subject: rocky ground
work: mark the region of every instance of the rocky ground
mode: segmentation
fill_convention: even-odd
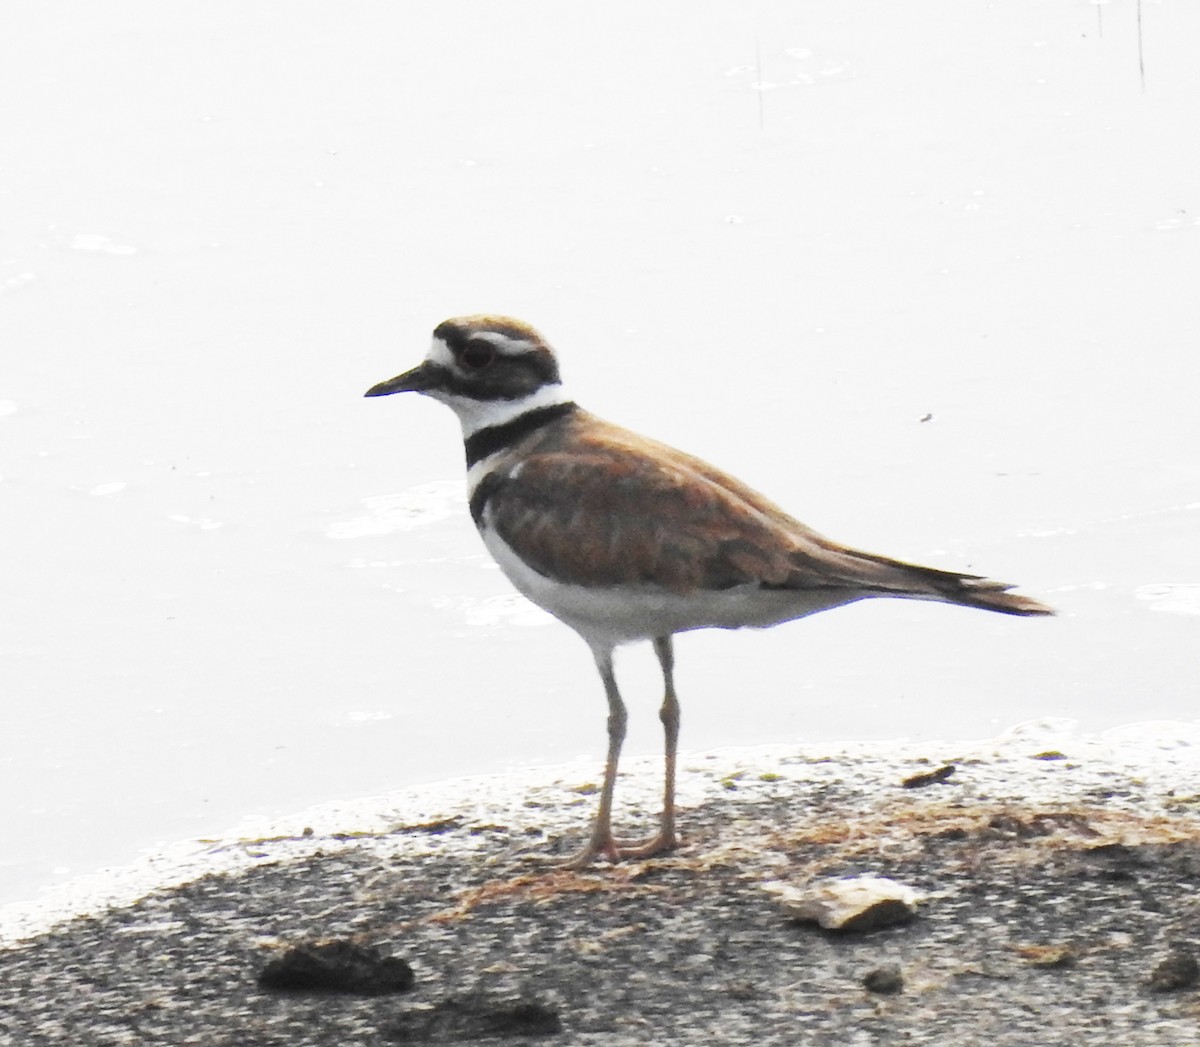
[[[0,1042],[23,1045],[199,1044],[228,1047],[470,1042],[505,1039],[563,1045],[825,1044],[1072,1045],[1192,1045],[1200,1041],[1200,767],[1194,747],[1162,741],[1073,739],[1045,749],[1043,741],[1017,735],[985,746],[863,747],[827,753],[721,753],[691,759],[681,781],[683,848],[665,858],[580,872],[555,871],[542,859],[577,844],[594,802],[594,782],[502,779],[464,783],[456,798],[407,802],[379,824],[348,831],[299,824],[277,838],[211,843],[206,850],[209,869],[86,915],[29,925],[0,949]],[[870,931],[831,931],[786,915],[770,882],[796,887],[859,874],[887,876],[918,892],[914,918]],[[624,821],[650,825],[657,790],[651,765],[640,763],[618,785]],[[351,966],[336,987],[304,987],[324,948]],[[298,954],[308,966],[280,975]]]

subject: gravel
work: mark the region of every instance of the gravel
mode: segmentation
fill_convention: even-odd
[[[0,916],[0,1042],[17,1046],[193,1044],[235,1047],[510,1041],[560,1045],[804,1044],[809,1045],[1194,1045],[1200,1009],[1200,766],[1196,747],[1171,736],[1046,737],[1022,731],[990,743],[856,746],[830,751],[728,751],[688,758],[681,779],[683,847],[670,857],[575,872],[552,868],[544,858],[577,845],[593,806],[592,782],[574,770],[465,781],[377,800],[357,811],[330,808],[308,812],[271,835],[195,843],[185,856],[150,856],[136,867]],[[913,921],[864,933],[830,931],[788,917],[767,882],[808,883],[850,876],[887,876],[913,889],[920,900]],[[351,958],[356,976],[328,986],[269,988],[259,978],[289,956]],[[628,828],[650,828],[658,782],[652,762],[634,761],[618,785],[619,817]],[[362,963],[394,973],[409,964],[413,978],[376,978]],[[920,789],[904,784],[932,772]]]

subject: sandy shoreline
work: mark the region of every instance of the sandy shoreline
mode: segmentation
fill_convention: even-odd
[[[578,873],[551,872],[539,858],[576,843],[593,809],[595,769],[581,765],[423,787],[358,805],[318,808],[277,822],[265,833],[189,844],[2,913],[0,1028],[15,1043],[329,1043],[444,1042],[451,1032],[426,1020],[449,1002],[533,1000],[556,1015],[563,1031],[544,1043],[795,1043],[827,1043],[1192,1044],[1199,1005],[1193,988],[1151,989],[1155,968],[1200,948],[1200,751],[1187,725],[1144,725],[1084,738],[1062,725],[1040,723],[983,743],[936,742],[720,751],[684,759],[680,785],[684,846],[669,858]],[[288,944],[345,936],[409,960],[417,976],[413,989],[395,997],[278,995],[257,988],[256,971]],[[923,896],[911,925],[842,937],[786,919],[761,884],[780,879],[799,884],[861,873],[893,876]],[[657,760],[633,760],[618,786],[619,818],[632,829],[650,824],[658,798]],[[882,965],[899,973],[903,988],[890,996],[864,987],[864,978]],[[951,765],[942,782],[904,789],[903,780]]]

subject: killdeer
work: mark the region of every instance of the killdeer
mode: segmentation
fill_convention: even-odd
[[[458,416],[464,435],[470,512],[487,549],[519,591],[576,631],[590,647],[608,699],[608,751],[598,811],[586,846],[564,864],[578,868],[597,858],[646,857],[676,846],[674,790],[679,707],[673,680],[673,634],[701,628],[767,627],[867,598],[890,597],[939,601],[1021,616],[1050,615],[1052,609],[987,578],[914,565],[848,548],[823,537],[738,480],[699,459],[609,423],[578,407],[562,385],[556,354],[536,330],[520,321],[490,314],[448,319],[435,328],[430,352],[418,367],[368,389],[369,397],[416,391],[448,405]],[[666,693],[659,713],[665,731],[665,785],[660,827],[651,838],[633,841],[615,838],[611,826],[612,800],[627,716],[614,673],[614,650],[620,644],[651,640],[663,673]]]

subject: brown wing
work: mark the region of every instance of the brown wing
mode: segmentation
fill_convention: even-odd
[[[768,588],[857,590],[867,594],[923,597],[975,605],[1014,614],[1051,613],[1035,601],[1004,592],[1009,586],[982,578],[917,566],[846,548],[803,525],[765,497],[704,461],[582,413],[544,430],[523,447],[519,470],[497,469],[485,494],[491,527],[539,573],[577,583],[608,585],[648,583],[679,594],[755,583]]]
[[[680,594],[701,589],[721,589],[752,582],[784,584],[793,569],[787,537],[766,518],[710,482],[665,462],[598,449],[588,452],[549,452],[526,459],[516,479],[501,480],[488,501],[490,524],[539,573],[568,581],[605,585],[650,583]]]
[[[539,573],[569,581],[606,585],[649,583],[678,593],[755,583],[778,588],[846,587],[845,566],[826,561],[838,547],[808,530],[760,495],[706,463],[590,417],[587,426],[574,425],[544,437],[527,450],[515,478],[499,469],[487,495],[490,524]]]

